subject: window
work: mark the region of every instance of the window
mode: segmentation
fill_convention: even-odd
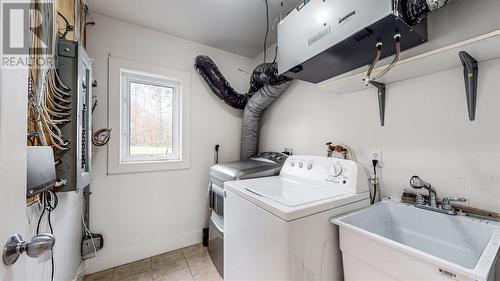
[[[120,173],[189,168],[189,135],[188,96],[189,77],[187,73],[110,58],[109,66],[110,90],[109,119],[114,132],[118,127],[120,132],[113,134],[108,146],[109,152],[108,173]]]
[[[179,160],[179,101],[178,97],[179,89],[179,85],[172,81],[124,72],[122,74],[123,113],[122,120],[122,134],[124,147],[122,148],[121,162],[138,162],[162,160]]]

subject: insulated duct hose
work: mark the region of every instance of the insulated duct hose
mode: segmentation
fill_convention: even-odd
[[[240,94],[234,90],[226,79],[222,74],[214,62],[207,56],[198,56],[195,60],[195,68],[204,79],[208,85],[211,90],[222,100],[227,104],[234,108],[239,109],[244,109],[249,98],[248,94]]]
[[[195,60],[195,68],[207,83],[209,87],[219,98],[232,107],[238,109],[245,109],[243,120],[241,155],[242,160],[245,160],[257,153],[258,137],[258,123],[261,113],[287,89],[292,79],[285,76],[278,75],[277,63],[264,63],[257,66],[252,73],[250,79],[250,87],[247,93],[241,94],[234,90],[222,74],[214,62],[207,56],[197,56]]]
[[[405,0],[403,8],[405,13],[406,21],[411,25],[417,24],[427,17],[427,16],[435,11],[451,2],[453,0]]]
[[[287,82],[275,86],[265,85],[256,93],[252,97],[248,102],[243,115],[242,137],[241,144],[241,159],[248,159],[257,153],[258,144],[259,124],[260,117],[263,111],[278,98],[279,98],[284,91],[288,88],[291,82]]]

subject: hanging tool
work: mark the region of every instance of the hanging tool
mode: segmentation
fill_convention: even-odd
[[[459,57],[461,61],[464,68],[464,74],[466,93],[467,103],[468,109],[468,113],[470,121],[475,121],[476,103],[477,97],[478,67],[478,63],[476,59],[464,51],[459,52]]]
[[[381,126],[384,126],[385,122],[385,105],[386,87],[384,83],[382,83],[374,81],[370,81],[370,84],[377,88],[378,92],[377,97],[378,95],[379,110],[380,118],[380,122]]]

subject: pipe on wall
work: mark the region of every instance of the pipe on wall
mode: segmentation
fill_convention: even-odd
[[[234,108],[239,109],[244,109],[249,98],[248,94],[240,94],[234,90],[213,61],[207,56],[200,55],[196,57],[195,62],[195,68],[199,73],[205,81],[214,94],[217,96],[227,104]]]
[[[250,98],[244,110],[242,131],[241,150],[241,159],[248,159],[254,155],[257,154],[258,150],[259,121],[262,113],[267,107],[280,97],[283,92],[290,86],[291,82],[287,82],[275,86],[265,85]]]
[[[241,152],[240,154],[242,160],[248,159],[257,153],[258,145],[258,125],[262,112],[287,89],[293,79],[278,74],[277,63],[264,63],[257,66],[253,71],[250,78],[250,87],[247,93],[241,94],[234,90],[213,61],[207,56],[200,55],[195,58],[195,68],[199,73],[213,92],[216,95],[227,104],[236,109],[244,109],[243,120]]]

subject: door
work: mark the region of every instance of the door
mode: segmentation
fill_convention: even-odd
[[[28,227],[26,216],[26,139],[27,91],[28,93],[27,85],[28,71],[24,69],[2,69],[0,72],[0,120],[0,250],[3,250],[4,244],[11,234],[18,233],[22,235],[24,239],[29,239],[26,234]],[[24,253],[15,264],[10,266],[5,266],[0,257],[0,280],[9,281],[18,281],[25,280],[26,262],[26,256]]]

